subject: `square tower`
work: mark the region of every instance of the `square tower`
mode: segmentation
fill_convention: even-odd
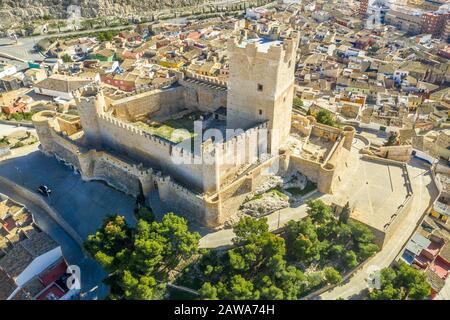
[[[283,143],[285,143],[290,133],[292,105],[294,90],[294,73],[299,36],[297,32],[293,32],[292,37],[280,41],[261,38],[253,40],[248,40],[238,44],[234,38],[229,39],[228,46],[230,64],[227,99],[227,128],[246,130],[262,122],[268,121],[269,139],[268,144],[269,152],[275,154]]]

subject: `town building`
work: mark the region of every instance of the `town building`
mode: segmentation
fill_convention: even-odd
[[[72,275],[68,271],[68,264],[64,257],[60,246],[45,233],[35,224],[32,214],[23,206],[3,195],[0,195],[0,300],[63,300],[78,299],[81,288],[69,285],[67,280]]]

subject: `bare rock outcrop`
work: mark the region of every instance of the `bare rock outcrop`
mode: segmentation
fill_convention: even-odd
[[[81,16],[87,18],[110,17],[126,17],[132,15],[142,16],[156,10],[175,8],[197,5],[204,3],[204,0],[0,0],[0,28],[3,28],[13,23],[23,22],[46,17],[53,19],[64,19],[68,17],[68,7],[75,5],[81,7]]]

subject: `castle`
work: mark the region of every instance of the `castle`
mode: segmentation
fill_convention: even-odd
[[[86,87],[79,91],[75,98],[80,117],[46,111],[35,114],[32,119],[41,142],[41,149],[45,154],[55,156],[75,168],[85,180],[103,180],[113,187],[135,196],[146,196],[156,189],[160,199],[181,213],[188,214],[206,226],[215,227],[224,223],[268,176],[294,170],[302,172],[317,184],[321,192],[332,192],[333,184],[340,168],[339,161],[350,149],[354,133],[353,127],[338,129],[316,124],[313,119],[296,116],[291,129],[292,105],[294,93],[294,73],[299,35],[295,30],[290,36],[280,40],[257,39],[240,41],[230,37],[228,44],[230,69],[228,83],[207,77],[183,73],[176,82],[163,87],[114,100],[109,97],[96,85]],[[330,147],[318,158],[309,155],[308,147],[317,138],[325,139]],[[291,130],[301,137],[305,148],[296,153],[287,145],[291,138]]]

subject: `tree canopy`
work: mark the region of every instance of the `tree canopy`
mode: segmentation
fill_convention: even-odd
[[[381,270],[381,289],[375,289],[369,293],[368,298],[371,300],[407,300],[405,299],[417,300],[426,299],[431,293],[431,288],[426,279],[426,275],[422,272],[401,261],[399,267],[394,269],[390,267]]]
[[[249,217],[243,217],[234,227],[235,237],[232,241],[238,246],[225,253],[221,258],[211,259],[204,269],[204,274],[207,280],[199,291],[203,299],[298,299],[304,292],[306,288],[306,279],[303,272],[292,266],[287,266],[285,259],[285,243],[284,239],[268,231],[267,218],[262,218],[257,220]]]
[[[375,237],[368,227],[356,221],[346,218],[342,220],[342,212],[339,220],[335,217],[330,206],[327,205],[320,200],[308,202],[308,218],[298,221],[291,221],[286,225],[285,234],[287,253],[288,258],[302,264],[307,267],[313,264],[318,264],[324,266],[332,265],[339,270],[343,271],[351,269],[374,254],[378,250],[378,246],[373,243]],[[343,212],[347,215],[344,211],[349,211],[349,206],[345,206]]]
[[[136,227],[132,228],[127,224],[123,216],[117,216],[109,217],[95,234],[89,236],[84,245],[86,249],[103,267],[110,274],[106,280],[111,287],[111,298],[136,299],[157,299],[162,297],[165,291],[165,284],[168,280],[169,271],[175,268],[179,263],[188,259],[198,251],[199,234],[189,232],[186,220],[172,213],[167,213],[160,222],[152,222],[141,219],[137,222]]]
[[[326,110],[320,110],[315,116],[316,119],[318,123],[319,123],[330,126],[336,126],[336,123],[332,116],[331,112],[330,112]]]

